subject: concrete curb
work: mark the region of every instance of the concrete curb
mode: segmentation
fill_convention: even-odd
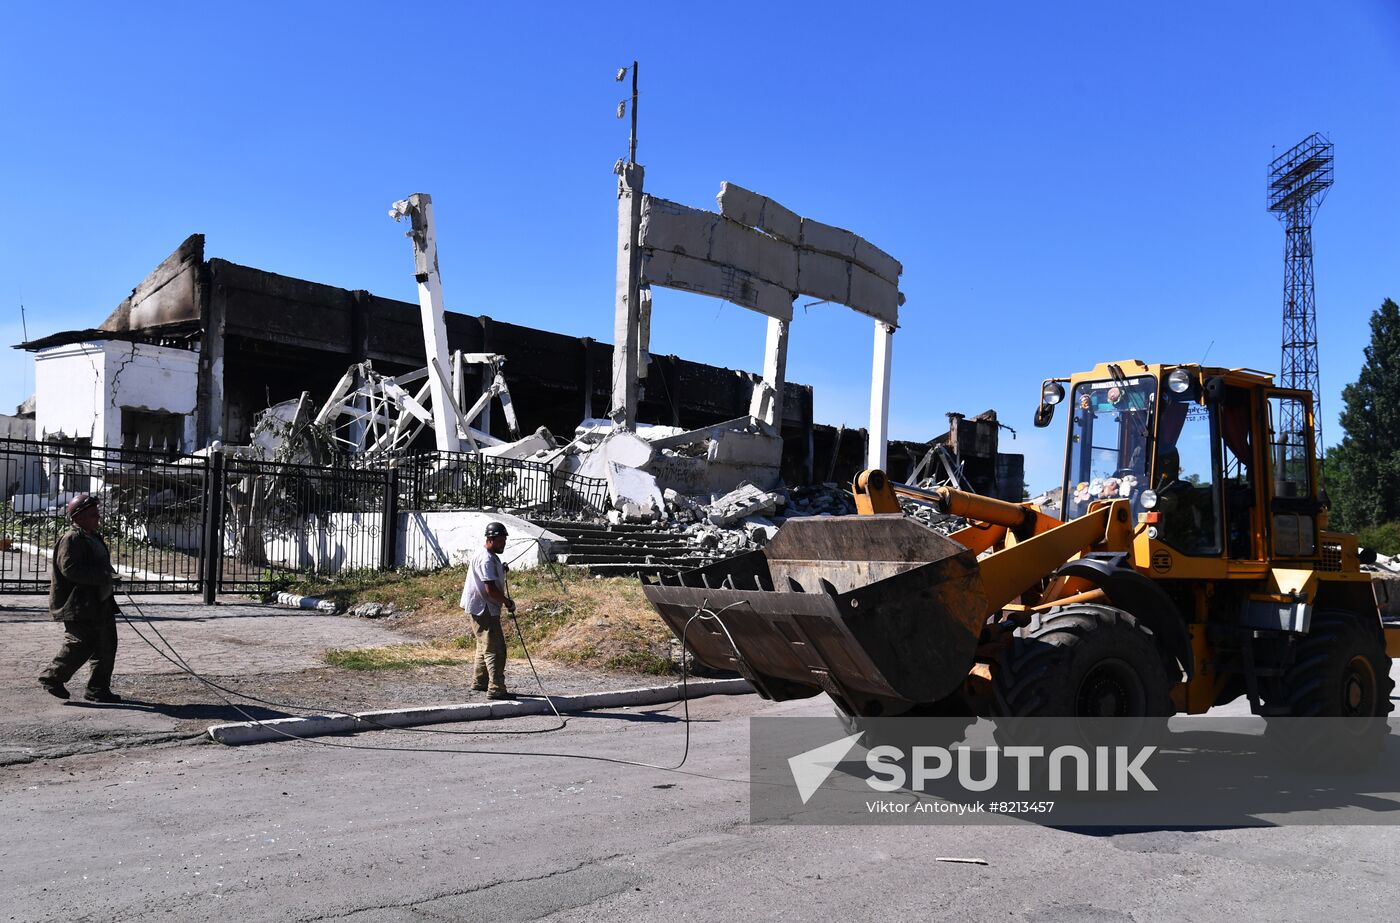
[[[498,719],[551,713],[549,701],[562,713],[574,713],[596,709],[658,704],[681,700],[681,685],[677,684],[594,693],[478,703],[363,712],[352,715],[318,715],[212,725],[207,732],[211,740],[228,745],[234,745],[373,730],[385,727],[406,727],[437,723]],[[714,695],[746,694],[755,691],[745,679],[693,680],[688,683],[688,699]]]
[[[276,593],[275,603],[283,607],[307,610],[313,610],[333,614],[337,613],[337,608],[334,602],[315,597],[305,596],[284,592]]]

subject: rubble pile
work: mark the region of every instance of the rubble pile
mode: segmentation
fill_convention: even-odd
[[[1362,570],[1372,574],[1372,587],[1383,618],[1389,620],[1400,619],[1400,556],[1388,556],[1378,554],[1373,564],[1362,564]]]
[[[901,499],[901,506],[905,514],[944,534],[951,534],[967,526],[968,521],[960,517],[941,513],[928,505],[905,499]]]
[[[791,509],[789,515],[850,515],[856,512],[853,500],[848,489],[833,482],[827,482],[817,485],[795,488],[791,492]]]

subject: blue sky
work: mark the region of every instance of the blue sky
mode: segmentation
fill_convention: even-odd
[[[615,120],[617,66],[641,59],[640,153],[650,193],[711,209],[721,180],[737,181],[815,219],[853,229],[904,261],[906,302],[894,351],[892,435],[923,440],[946,428],[945,411],[996,408],[1020,436],[1005,448],[1026,452],[1032,489],[1054,482],[1061,428],[1036,432],[1029,424],[1041,378],[1120,358],[1279,367],[1283,230],[1263,205],[1270,157],[1316,130],[1336,143],[1336,184],[1314,224],[1326,439],[1336,442],[1340,390],[1359,370],[1370,312],[1400,287],[1400,3],[1374,2],[860,4],[644,4],[626,18],[616,4],[176,4],[8,4],[0,15],[0,202],[0,336],[19,343],[22,298],[30,337],[97,324],[188,233],[205,232],[210,255],[295,276],[414,301],[410,248],[386,213],[390,201],[418,190],[434,195],[446,297],[451,310],[611,340],[615,214],[614,161],[626,152],[627,122]],[[871,322],[840,307],[816,306],[795,318],[788,376],[815,386],[818,419],[863,426],[868,405]],[[731,367],[760,367],[764,321],[734,305],[658,290],[652,349]],[[0,354],[0,408],[15,404],[33,390],[28,354]]]

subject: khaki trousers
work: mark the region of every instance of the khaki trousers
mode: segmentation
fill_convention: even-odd
[[[487,687],[489,681],[489,692],[506,692],[504,673],[507,654],[502,625],[500,617],[485,615],[473,618],[477,629],[474,687]]]

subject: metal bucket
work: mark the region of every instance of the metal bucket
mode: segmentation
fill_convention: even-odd
[[[960,544],[913,519],[895,515],[819,517],[788,520],[765,549],[747,553],[644,586],[644,594],[679,638],[683,634],[693,656],[710,668],[740,672],[766,698],[778,701],[812,696],[824,691],[850,715],[898,714],[918,704],[934,702],[954,693],[967,675],[986,615],[986,600],[975,555]],[[719,619],[692,618],[701,608],[720,613]]]

